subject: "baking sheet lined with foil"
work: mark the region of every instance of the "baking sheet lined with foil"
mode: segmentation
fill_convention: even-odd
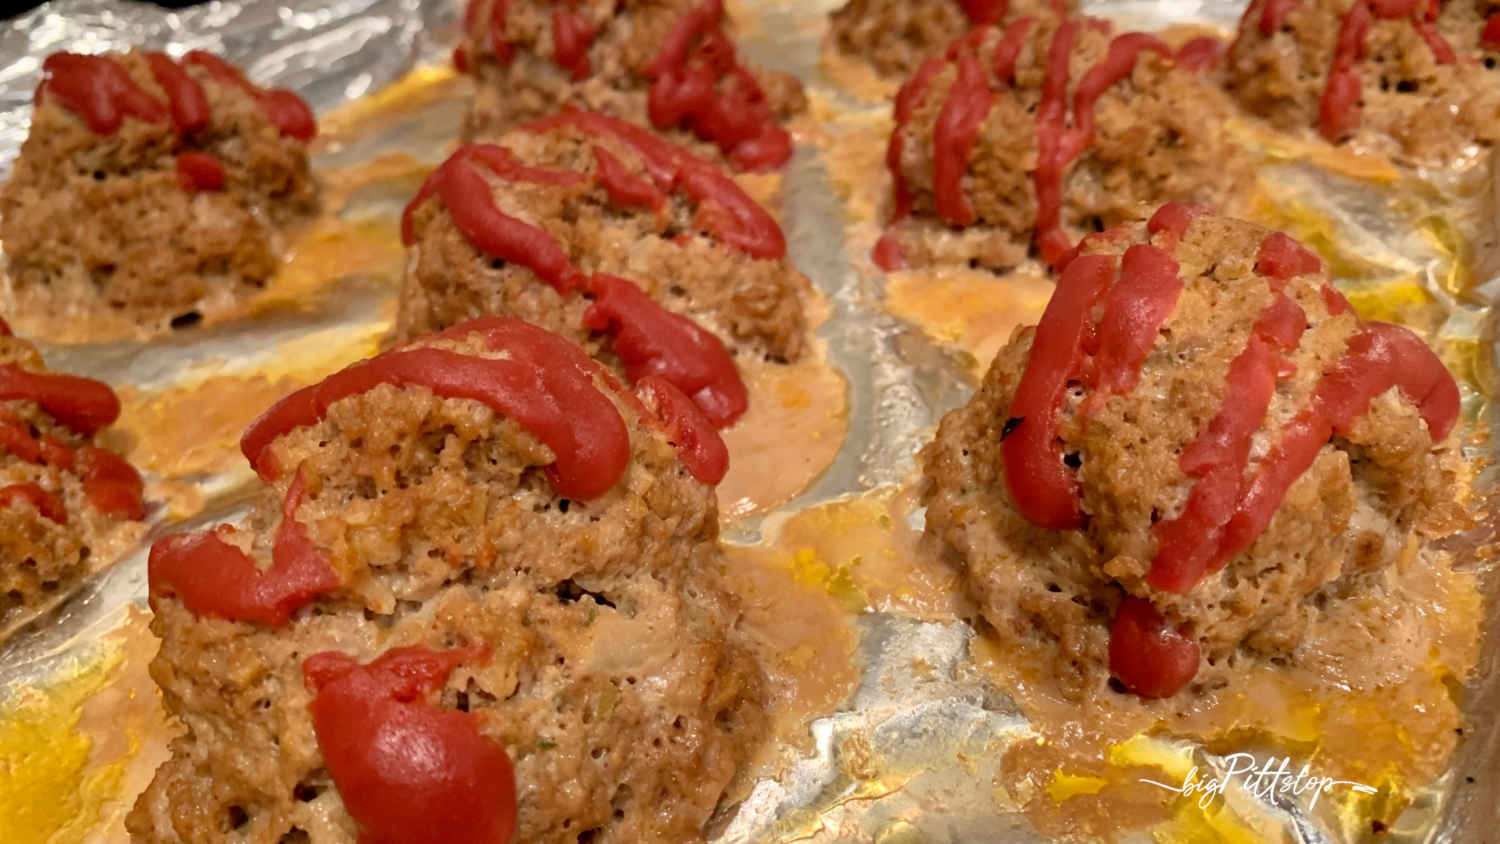
[[[986,680],[970,651],[975,633],[942,598],[943,584],[924,590],[902,581],[882,592],[880,578],[815,552],[818,535],[862,536],[871,548],[921,533],[923,515],[907,506],[917,452],[943,413],[964,403],[987,359],[894,314],[893,291],[869,263],[861,221],[840,181],[839,133],[881,126],[889,106],[855,99],[836,87],[819,65],[819,40],[836,1],[741,0],[729,4],[747,58],[795,74],[807,84],[814,113],[795,127],[799,143],[772,202],[787,234],[789,256],[827,298],[830,313],[818,330],[828,361],[847,383],[847,433],[833,463],[790,502],[724,525],[731,560],[788,548],[795,577],[826,590],[850,615],[860,673],[849,700],[812,724],[807,740],[787,743],[740,803],[712,825],[713,842],[838,842],[1007,844],[1042,840],[995,781],[1006,750],[1040,737],[1013,701]],[[51,367],[106,380],[126,394],[128,428],[166,427],[237,401],[245,413],[380,348],[393,321],[403,261],[394,221],[423,174],[455,146],[467,82],[445,69],[460,6],[435,0],[221,1],[175,12],[111,0],[62,0],[19,18],[0,38],[0,170],[6,174],[23,138],[43,55],[61,49],[96,52],[133,46],[221,51],[260,82],[293,88],[310,101],[324,123],[315,170],[334,187],[335,224],[290,261],[308,277],[242,320],[185,331],[157,342],[39,343]],[[124,841],[122,817],[159,758],[167,730],[144,670],[145,547],[161,534],[238,518],[255,480],[231,444],[201,454],[168,447],[132,454],[167,505],[141,550],[94,577],[69,601],[0,645],[0,820],[0,841]],[[1257,151],[1275,222],[1323,249],[1356,303],[1417,321],[1466,383],[1470,459],[1487,464],[1490,410],[1482,395],[1500,395],[1494,372],[1496,271],[1494,174],[1475,170],[1426,192],[1340,177],[1271,148]],[[1500,825],[1500,733],[1470,729],[1448,773],[1412,797],[1410,809],[1378,840],[1475,842]],[[1233,783],[1201,830],[1224,841],[1365,841],[1334,815],[1281,795],[1257,796]],[[1104,0],[1083,9],[1137,29],[1198,22],[1231,29],[1243,3]],[[1472,727],[1500,706],[1500,656],[1486,637],[1487,650],[1461,698]],[[1183,741],[1159,747],[1204,767],[1204,779],[1224,771],[1224,760]],[[1016,304],[1018,314],[1041,307],[1044,283]],[[1214,840],[1164,837],[1145,828],[1125,840]],[[1486,470],[1477,487],[1486,496],[1497,484]],[[1495,591],[1486,568],[1483,593]]]

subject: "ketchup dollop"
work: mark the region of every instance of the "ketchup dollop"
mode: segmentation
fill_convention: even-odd
[[[211,121],[210,105],[202,85],[166,54],[157,51],[144,54],[154,79],[167,94],[169,110],[176,130],[180,136],[199,131],[207,127]]]
[[[304,142],[309,141],[316,135],[317,129],[316,119],[305,101],[290,91],[283,89],[265,89],[251,83],[240,69],[211,53],[199,50],[187,52],[183,63],[200,67],[220,84],[238,88],[255,99],[265,115],[279,130],[281,134]]]
[[[85,436],[89,436],[114,422],[120,412],[120,402],[109,385],[92,379],[57,373],[31,372],[13,364],[0,365],[0,401],[22,400],[35,402],[41,409],[65,426]]]
[[[270,568],[264,569],[247,553],[224,539],[235,534],[235,529],[223,524],[215,530],[169,536],[153,544],[148,559],[148,583],[153,606],[159,597],[178,597],[193,614],[262,624],[276,629],[285,625],[293,613],[321,595],[341,587],[341,581],[326,556],[317,551],[295,514],[305,499],[306,483],[303,469],[300,465],[282,503],[282,520],[275,537]]]
[[[343,802],[359,829],[359,844],[511,844],[517,825],[517,800],[513,769],[503,746],[479,733],[477,714],[439,710],[423,698],[441,688],[459,664],[488,658],[487,648],[472,646],[437,652],[421,645],[391,649],[365,666],[340,652],[321,652],[308,657],[303,664],[305,685],[317,694],[308,706],[318,745]]]
[[[544,442],[557,458],[545,471],[558,494],[578,500],[592,499],[611,489],[623,474],[630,455],[629,434],[617,409],[592,381],[602,368],[570,342],[520,320],[488,317],[461,323],[443,332],[445,337],[462,338],[478,332],[493,351],[507,353],[507,358],[489,359],[433,347],[397,348],[340,371],[319,384],[297,391],[272,407],[247,430],[241,440],[242,452],[263,477],[274,477],[276,468],[266,449],[276,438],[296,428],[319,423],[335,401],[369,391],[380,384],[426,387],[441,397],[475,400],[512,419]]]
[[[10,507],[21,502],[30,503],[43,517],[60,525],[66,525],[68,521],[66,506],[60,497],[45,490],[33,481],[0,487],[0,508]]]
[[[657,417],[661,420],[668,439],[679,451],[684,465],[695,478],[703,483],[714,486],[721,482],[727,473],[729,462],[729,452],[713,423],[696,404],[668,381],[655,375],[646,375],[637,381],[637,389],[642,395],[654,398]]]
[[[222,164],[218,159],[204,153],[192,152],[178,153],[176,158],[177,174],[184,191],[190,195],[202,191],[223,191],[225,184],[225,172]]]
[[[1117,609],[1110,631],[1109,654],[1111,672],[1128,690],[1142,697],[1156,699],[1171,697],[1188,684],[1196,674],[1200,663],[1200,649],[1198,643],[1180,630],[1173,628],[1149,601],[1132,596],[1124,599]]]
[[[716,144],[731,161],[748,170],[770,169],[786,162],[792,154],[790,135],[776,123],[768,101],[754,76],[737,62],[734,46],[722,29],[723,0],[706,0],[683,15],[671,27],[653,61],[645,69],[645,75],[653,81],[648,94],[648,115],[653,125],[663,130],[685,125],[700,139]]]

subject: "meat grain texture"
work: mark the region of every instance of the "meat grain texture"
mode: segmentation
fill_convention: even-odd
[[[1168,57],[1146,50],[1125,78],[1105,90],[1096,102],[1094,135],[1077,159],[1063,169],[1059,222],[1071,242],[1131,219],[1142,205],[1177,200],[1198,202],[1230,214],[1244,204],[1255,180],[1245,152],[1229,137],[1223,123],[1231,115],[1224,97]],[[1048,70],[1048,53],[1061,20],[1042,14],[1027,33],[1017,60],[1013,85],[990,79],[993,101],[968,156],[962,185],[976,218],[969,226],[952,226],[938,217],[934,175],[937,126],[959,73],[951,59],[932,79],[906,126],[897,128],[902,147],[898,168],[914,200],[910,219],[894,222],[888,233],[909,266],[952,265],[1007,271],[1033,255],[1033,234],[1039,216],[1035,178],[1039,157],[1036,121]],[[1080,80],[1107,56],[1113,36],[1083,19],[1070,52],[1066,103],[1071,115]],[[989,68],[1004,30],[991,27],[977,53],[982,66]]]
[[[625,402],[613,398],[630,431],[630,462],[617,486],[592,501],[566,501],[554,492],[542,470],[555,456],[536,436],[477,401],[439,398],[426,388],[384,386],[333,403],[324,422],[291,431],[269,446],[279,466],[303,468],[309,491],[296,516],[345,585],[299,609],[283,629],[193,615],[177,597],[154,596],[153,630],[164,643],[150,669],[168,709],[187,729],[126,822],[137,844],[232,841],[250,844],[355,844],[359,833],[326,769],[313,730],[301,663],[313,653],[337,649],[365,663],[391,648],[422,644],[437,650],[483,643],[491,657],[459,667],[428,701],[442,709],[477,712],[480,734],[503,744],[515,766],[519,811],[516,842],[693,842],[764,729],[759,666],[741,645],[736,600],[720,586],[715,492],[689,475],[666,437]],[[295,472],[265,488],[235,541],[266,557],[281,519],[281,502]],[[419,344],[488,357],[499,356],[472,334],[465,340],[429,338]]]
[[[1360,83],[1360,125],[1346,140],[1356,147],[1381,152],[1408,166],[1450,166],[1500,140],[1500,53],[1480,43],[1486,21],[1500,6],[1472,0],[1451,0],[1441,4],[1436,29],[1455,52],[1457,61],[1444,65],[1408,17],[1394,20],[1374,17],[1365,40],[1366,56],[1357,66]],[[1224,62],[1224,88],[1242,109],[1289,133],[1316,135],[1319,126],[1320,104],[1335,57],[1341,26],[1353,3],[1348,0],[1307,0],[1294,7],[1283,26],[1266,36],[1258,26],[1265,0],[1253,4]]]
[[[824,47],[847,58],[866,63],[882,77],[900,79],[908,77],[924,59],[940,54],[947,45],[967,32],[975,23],[958,0],[852,0],[830,14],[830,28]],[[1004,25],[1020,18],[1055,11],[1059,5],[1071,10],[1076,3],[1054,3],[1041,0],[1016,0],[996,4],[1002,11],[999,18],[989,23]]]
[[[1255,268],[1258,246],[1268,230],[1237,220],[1208,216],[1194,222],[1176,252],[1185,286],[1142,368],[1140,383],[1086,420],[1080,410],[1087,388],[1070,386],[1058,436],[1082,489],[1083,529],[1056,531],[1034,525],[1021,515],[1007,489],[1000,445],[1015,390],[1028,361],[1035,328],[1021,327],[993,361],[972,401],[944,417],[935,440],[922,454],[928,531],[957,555],[994,637],[1007,652],[1038,654],[1050,681],[1074,699],[1110,697],[1109,625],[1121,600],[1131,595],[1151,600],[1170,624],[1189,631],[1202,650],[1197,678],[1176,696],[1178,705],[1229,683],[1235,672],[1257,661],[1295,659],[1298,645],[1320,619],[1384,591],[1397,561],[1414,552],[1409,543],[1439,538],[1465,525],[1465,512],[1455,499],[1457,455],[1448,445],[1434,444],[1415,406],[1393,388],[1375,399],[1347,438],[1335,438],[1321,448],[1312,466],[1295,481],[1263,536],[1183,596],[1152,588],[1145,580],[1157,550],[1153,524],[1180,515],[1193,482],[1179,467],[1179,457],[1225,402],[1230,361],[1244,348],[1257,318],[1272,302],[1272,288]],[[1332,316],[1320,292],[1328,277],[1321,273],[1293,278],[1284,290],[1307,314],[1308,329],[1291,355],[1298,373],[1280,382],[1251,452],[1252,468],[1264,457],[1360,328],[1352,311]],[[1092,241],[1083,252],[1117,255],[1148,238],[1139,222],[1112,239]]]
[[[30,129],[8,182],[0,192],[0,232],[12,284],[20,302],[60,314],[122,313],[148,330],[165,329],[172,319],[228,304],[265,286],[280,264],[284,230],[311,215],[317,207],[317,188],[311,177],[305,143],[281,134],[252,96],[236,86],[221,84],[197,66],[185,65],[184,70],[203,86],[213,117],[208,127],[180,138],[170,121],[151,123],[127,114],[119,130],[106,136],[94,132],[85,120],[46,96],[33,113]],[[223,164],[224,190],[187,192],[179,180],[175,156],[184,152],[207,154]],[[114,55],[139,87],[164,104],[167,97],[153,77],[142,52]]]
[[[47,517],[33,502],[20,498],[0,503],[0,626],[5,626],[27,612],[69,591],[88,572],[112,559],[145,530],[143,525],[119,514],[102,513],[90,503],[77,462],[65,469],[49,457],[56,452],[49,449],[37,462],[24,459],[11,447],[0,445],[0,489],[21,484],[35,484],[64,503],[64,524]],[[18,421],[36,442],[50,440],[76,454],[80,448],[101,446],[96,435],[83,435],[58,422],[32,400],[0,401],[0,424]],[[0,330],[0,367],[15,366],[27,372],[48,373],[39,353],[30,343]]]
[[[514,0],[505,4],[502,55],[497,54],[493,24],[495,3],[505,0],[473,0],[468,8],[460,62],[475,79],[475,95],[464,125],[465,140],[490,139],[512,128],[570,106],[599,112],[663,132],[672,140],[711,158],[720,154],[713,144],[699,140],[686,122],[653,123],[648,107],[648,92],[657,75],[651,69],[677,21],[703,6],[720,3],[714,0],[585,0],[572,7],[593,28],[584,64],[564,66],[557,56],[555,5],[545,0]],[[732,43],[725,41],[719,54],[702,64],[715,67],[714,90],[739,89],[740,83],[721,71],[726,63],[744,67],[760,89],[760,97],[776,120],[783,123],[806,111],[807,103],[800,81],[789,74],[760,68],[737,57]],[[726,36],[733,28],[721,8],[714,14]]]
[[[720,213],[678,191],[670,193],[661,211],[619,203],[593,178],[599,163],[593,148],[602,146],[639,178],[650,178],[637,152],[613,138],[588,135],[568,125],[537,133],[521,130],[506,134],[499,142],[526,165],[587,176],[579,185],[553,185],[503,179],[481,167],[501,212],[540,228],[555,238],[576,266],[587,273],[605,273],[633,281],[669,311],[687,316],[718,337],[737,361],[795,362],[809,351],[806,304],[811,294],[810,281],[785,258],[759,259],[720,240],[705,223],[707,214]],[[398,334],[405,339],[485,314],[520,318],[572,340],[597,357],[611,361],[605,333],[586,329],[582,318],[591,301],[579,291],[564,296],[524,265],[493,259],[464,238],[438,194],[413,209],[412,228],[417,241],[410,246],[398,317]]]

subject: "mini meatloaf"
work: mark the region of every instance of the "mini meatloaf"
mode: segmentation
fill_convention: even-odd
[[[1045,655],[1054,680],[1075,696],[1105,696],[1110,683],[1153,699],[1220,687],[1248,659],[1289,659],[1313,623],[1334,604],[1382,593],[1389,568],[1423,542],[1460,528],[1467,516],[1456,502],[1453,450],[1443,445],[1458,417],[1460,394],[1451,376],[1428,346],[1407,328],[1360,320],[1332,287],[1318,259],[1284,234],[1170,203],[1145,224],[1134,223],[1088,238],[1064,271],[1038,327],[1022,328],[997,355],[971,403],[944,418],[934,443],[924,452],[928,530],[958,552],[985,618],[1004,647]]]
[[[785,240],[777,222],[720,169],[632,125],[594,113],[570,112],[534,123],[504,136],[499,144],[466,145],[435,172],[408,208],[402,231],[410,250],[397,328],[404,339],[480,315],[512,315],[564,335],[632,378],[653,370],[696,399],[713,379],[736,382],[724,389],[742,391],[733,361],[794,362],[807,353],[809,342],[804,310],[811,284],[785,257]],[[648,345],[662,353],[690,349],[697,375],[648,363]],[[739,413],[713,407],[704,395],[704,407],[716,423],[727,424]]]
[[[1256,0],[1248,10],[1225,64],[1225,89],[1245,110],[1288,132],[1317,132],[1326,140],[1381,152],[1409,166],[1451,166],[1500,139],[1500,79],[1493,68],[1500,43],[1500,21],[1490,28],[1485,17],[1496,10],[1487,4],[1464,0],[1400,0],[1376,3],[1365,0]]]
[[[470,0],[465,16],[465,38],[455,54],[455,64],[475,79],[475,97],[465,125],[466,140],[487,139],[568,105],[597,111],[667,133],[680,143],[695,137],[739,168],[763,171],[788,161],[793,145],[782,124],[807,107],[800,83],[787,74],[762,70],[741,61],[726,31],[722,0],[599,0],[563,5],[544,0]]]
[[[94,434],[117,419],[121,406],[112,390],[102,382],[48,371],[34,347],[13,335],[0,319],[0,627],[4,627],[25,611],[45,604],[74,585],[91,567],[112,556],[142,528],[137,522],[144,516],[141,478],[127,462],[100,446]]]
[[[515,842],[695,842],[742,761],[763,735],[761,673],[741,641],[737,601],[721,587],[714,488],[727,457],[719,437],[685,397],[656,380],[632,396],[574,345],[518,320],[486,317],[393,349],[283,400],[246,432],[242,448],[267,483],[244,525],[166,538],[152,549],[149,569],[154,631],[163,645],[151,668],[169,710],[187,729],[126,822],[137,843],[239,841],[256,844],[380,841],[504,844]]]
[[[118,312],[151,329],[205,308],[220,307],[265,284],[279,266],[282,230],[313,212],[317,192],[309,173],[306,145],[317,129],[308,106],[289,91],[257,88],[236,68],[210,54],[194,51],[177,61],[161,53],[132,52],[122,55],[91,56],[61,53],[47,57],[28,136],[0,197],[0,231],[12,284],[23,306],[77,314]]]
[[[951,45],[942,57],[926,60],[895,100],[896,125],[886,154],[894,185],[890,227],[875,252],[876,263],[888,270],[937,264],[976,266],[1003,272],[1025,260],[1034,244],[1044,261],[1055,264],[1083,234],[1100,231],[1130,218],[1139,204],[1188,199],[1224,210],[1238,208],[1254,181],[1245,153],[1227,137],[1223,124],[1229,110],[1219,94],[1178,65],[1171,50],[1157,38],[1138,32],[1111,37],[1107,23],[1090,19],[1044,17],[1022,18],[1006,27],[980,28]]]
[[[1047,12],[1062,14],[1077,5],[1069,0],[851,0],[831,14],[826,47],[848,58],[868,64],[882,77],[905,79],[927,58],[938,55],[952,42],[977,26],[1006,25],[1019,18]]]

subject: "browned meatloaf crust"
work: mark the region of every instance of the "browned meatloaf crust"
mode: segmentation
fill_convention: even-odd
[[[1223,123],[1230,113],[1221,96],[1165,56],[1143,51],[1130,74],[1101,93],[1094,111],[1097,121],[1091,144],[1063,171],[1058,221],[1070,242],[1130,219],[1140,204],[1189,199],[1229,212],[1241,206],[1254,180],[1246,155],[1227,135]],[[969,155],[961,184],[975,215],[972,224],[956,228],[938,217],[934,159],[936,127],[959,71],[951,60],[934,76],[906,126],[898,128],[899,172],[912,196],[911,218],[894,223],[887,236],[911,267],[939,264],[977,266],[1003,272],[1033,255],[1033,235],[1040,237],[1035,173],[1039,159],[1036,121],[1058,19],[1043,15],[1027,32],[1016,64],[1014,84],[989,82],[995,97]],[[1080,82],[1108,53],[1112,39],[1094,21],[1081,20],[1073,43],[1066,100],[1070,113]],[[1003,34],[998,27],[987,34],[977,55],[987,69]]]
[[[1457,61],[1444,65],[1410,19],[1373,19],[1365,41],[1368,56],[1356,65],[1363,114],[1355,130],[1341,140],[1389,154],[1398,161],[1413,166],[1449,166],[1477,145],[1487,148],[1500,138],[1500,78],[1495,69],[1497,53],[1480,45],[1480,35],[1494,6],[1469,0],[1443,2],[1436,29],[1455,52]],[[1266,36],[1259,27],[1265,0],[1258,0],[1249,10],[1224,65],[1225,89],[1245,111],[1266,119],[1282,131],[1313,134],[1320,130],[1320,103],[1328,83],[1343,20],[1353,5],[1352,0],[1307,0],[1295,6],[1282,25]]]
[[[213,114],[209,127],[179,138],[171,122],[152,123],[127,115],[117,132],[97,135],[84,120],[46,96],[36,111],[11,177],[0,194],[0,233],[18,301],[77,314],[116,312],[154,329],[204,306],[222,305],[264,285],[279,265],[282,230],[313,212],[318,192],[309,171],[305,142],[281,134],[252,96],[235,86],[221,84],[196,65],[184,64],[186,72],[201,83]],[[188,193],[179,181],[175,156],[186,151],[216,158],[224,168],[224,190]],[[138,86],[164,103],[165,97],[139,51],[115,56]]]
[[[827,46],[845,56],[868,63],[882,76],[901,79],[911,74],[923,59],[939,54],[949,43],[963,35],[976,23],[957,0],[851,0],[831,14]],[[999,19],[987,23],[1007,24],[1018,18],[1054,10],[1054,4],[1043,0],[1016,0],[1006,3],[997,4],[1003,11]],[[1065,7],[1072,8],[1076,3],[1066,2]]]
[[[1286,658],[1331,604],[1380,593],[1389,570],[1415,540],[1446,534],[1463,522],[1453,486],[1454,453],[1435,446],[1417,409],[1393,388],[1374,400],[1348,436],[1323,445],[1310,469],[1296,479],[1264,534],[1250,547],[1181,595],[1154,588],[1145,581],[1158,547],[1152,526],[1181,513],[1192,482],[1179,467],[1179,456],[1225,402],[1230,361],[1246,346],[1252,326],[1275,295],[1257,266],[1257,250],[1267,231],[1252,224],[1211,215],[1195,221],[1175,253],[1186,286],[1149,352],[1136,388],[1111,398],[1085,425],[1080,408],[1085,389],[1071,387],[1061,416],[1060,445],[1082,488],[1083,528],[1059,531],[1039,527],[1022,516],[1007,488],[1000,449],[1019,379],[1028,361],[1036,329],[1022,327],[997,355],[970,404],[945,416],[935,440],[923,453],[928,531],[957,552],[993,635],[1004,648],[1043,655],[1052,678],[1076,697],[1108,695],[1110,621],[1126,595],[1149,599],[1172,625],[1185,625],[1201,648],[1202,663],[1184,697],[1222,685],[1232,668],[1252,659]],[[1324,271],[1293,278],[1284,290],[1305,312],[1308,328],[1292,354],[1298,373],[1279,382],[1260,433],[1252,441],[1251,460],[1260,461],[1359,328],[1352,311],[1332,316],[1321,291],[1328,277]],[[1142,223],[1127,225],[1116,238],[1092,240],[1083,252],[1116,255],[1148,239]]]
[[[475,96],[464,126],[464,139],[490,138],[531,120],[552,114],[566,105],[597,111],[646,127],[654,126],[648,114],[648,92],[653,80],[648,72],[675,23],[705,3],[701,0],[596,0],[577,4],[577,11],[588,20],[595,34],[587,50],[587,72],[578,78],[572,68],[559,66],[553,34],[555,5],[543,0],[509,0],[505,17],[505,40],[509,45],[510,59],[502,62],[496,55],[491,27],[494,0],[473,0],[466,11],[467,26],[457,59],[475,79]],[[789,74],[761,69],[731,55],[730,60],[745,68],[755,79],[775,120],[783,122],[806,110],[806,103],[801,84]],[[656,126],[675,142],[690,146],[703,155],[719,154],[711,143],[699,142],[686,127]],[[720,90],[730,83],[723,76],[715,83]],[[718,15],[721,25],[727,26],[727,17]]]
[[[302,663],[312,653],[337,649],[367,662],[392,648],[423,643],[436,650],[482,642],[493,657],[458,668],[436,699],[439,707],[478,713],[481,734],[502,744],[514,762],[520,810],[516,842],[695,842],[734,773],[763,733],[759,667],[739,643],[737,602],[720,585],[715,492],[687,473],[673,446],[596,376],[596,384],[619,410],[629,430],[630,460],[617,486],[592,501],[562,500],[542,472],[555,456],[536,436],[477,401],[439,398],[426,388],[382,386],[332,403],[325,421],[281,436],[270,447],[280,467],[303,466],[309,494],[295,514],[320,552],[328,555],[344,586],[299,609],[283,629],[194,615],[178,598],[155,595],[153,630],[164,642],[151,668],[169,710],[187,729],[126,822],[136,842],[354,843],[357,831],[325,766],[310,720]],[[293,471],[263,489],[241,534],[259,556],[269,554]],[[427,339],[418,343],[486,357],[499,356],[471,334],[464,340]]]
[[[610,152],[636,176],[647,177],[638,153],[615,139],[589,135],[566,125],[537,134],[516,130],[499,141],[526,165],[588,174],[583,184],[560,186],[501,180],[486,171],[499,209],[549,232],[583,271],[605,273],[629,279],[672,312],[685,314],[720,338],[735,359],[796,362],[809,349],[805,305],[811,291],[810,282],[786,258],[760,259],[727,244],[705,228],[700,213],[704,205],[679,192],[670,193],[660,215],[647,208],[622,206],[594,181],[596,145]],[[582,317],[590,301],[577,291],[565,297],[521,264],[493,260],[469,242],[456,227],[440,196],[434,196],[413,209],[414,244],[410,248],[398,319],[398,333],[404,339],[482,315],[515,316],[567,337],[596,355],[606,352],[604,333],[584,328]]]
[[[68,591],[93,566],[117,553],[121,545],[140,533],[141,525],[117,513],[102,513],[91,504],[82,479],[83,467],[76,462],[70,467],[58,466],[50,450],[35,461],[25,459],[0,439],[0,490],[16,485],[33,484],[62,500],[65,524],[44,515],[36,504],[18,497],[7,502],[0,497],[0,627],[6,626],[24,610],[35,608]],[[31,399],[0,401],[0,425],[19,423],[31,442],[54,441],[75,454],[83,447],[100,447],[96,436],[82,434],[58,422]],[[30,373],[48,372],[33,345],[10,334],[0,320],[0,368],[13,366]]]

